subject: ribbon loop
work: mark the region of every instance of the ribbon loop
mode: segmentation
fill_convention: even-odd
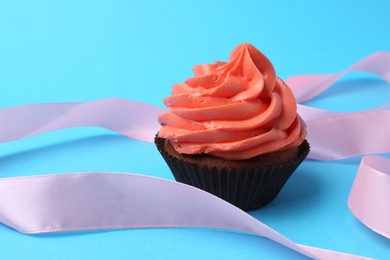
[[[296,98],[299,103],[310,100],[324,91],[331,86],[344,75],[349,72],[356,71],[362,71],[371,73],[381,78],[390,83],[390,52],[376,52],[359,61],[346,69],[338,73],[332,74],[314,74],[308,75],[308,74],[289,77],[286,82],[291,88]]]
[[[390,204],[389,200],[390,196],[390,159],[377,156],[365,156],[362,160],[348,200],[348,205],[352,213],[364,224],[376,232],[390,239]],[[362,194],[366,194],[366,196],[362,196]]]

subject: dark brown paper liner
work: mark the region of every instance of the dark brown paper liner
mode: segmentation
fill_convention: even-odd
[[[217,167],[197,164],[192,162],[188,162],[170,155],[164,148],[165,139],[156,137],[155,143],[162,156],[168,165],[177,181],[194,186],[215,195],[244,210],[247,211],[262,207],[272,201],[278,194],[288,179],[305,158],[309,151],[309,143],[305,140],[299,147],[299,151],[298,156],[285,163],[273,165],[265,165],[250,168],[246,167],[241,168],[237,167],[228,169],[224,167]]]

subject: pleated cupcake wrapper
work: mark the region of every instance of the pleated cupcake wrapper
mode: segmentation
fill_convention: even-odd
[[[290,162],[284,164],[264,166],[256,168],[233,168],[231,169],[203,166],[191,163],[185,161],[174,157],[165,152],[164,145],[164,139],[156,138],[155,142],[158,149],[174,175],[176,181],[191,185],[211,193],[244,210],[247,211],[262,207],[266,205],[276,197],[291,175],[305,158],[307,156],[309,148],[306,141],[298,157]]]

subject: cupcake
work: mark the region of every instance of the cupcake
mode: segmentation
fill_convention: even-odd
[[[291,175],[309,153],[309,145],[306,139],[306,125],[297,112],[296,101],[289,87],[276,75],[272,64],[262,53],[249,43],[243,43],[232,51],[229,61],[198,65],[193,68],[194,76],[172,87],[172,95],[164,99],[164,104],[168,107],[168,111],[160,115],[158,119],[162,127],[156,135],[155,144],[168,165],[177,181],[197,187],[215,195],[231,203],[244,210],[252,210],[266,205],[275,198]]]

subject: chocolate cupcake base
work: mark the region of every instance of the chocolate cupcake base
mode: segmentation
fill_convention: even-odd
[[[247,211],[262,207],[266,205],[276,197],[288,179],[305,158],[309,151],[309,143],[305,140],[299,147],[289,150],[262,155],[246,160],[235,161],[214,157],[206,154],[192,155],[178,154],[167,139],[156,137],[155,142],[158,149],[171,170],[176,180],[183,183],[188,184],[206,191],[219,197],[243,210]]]

